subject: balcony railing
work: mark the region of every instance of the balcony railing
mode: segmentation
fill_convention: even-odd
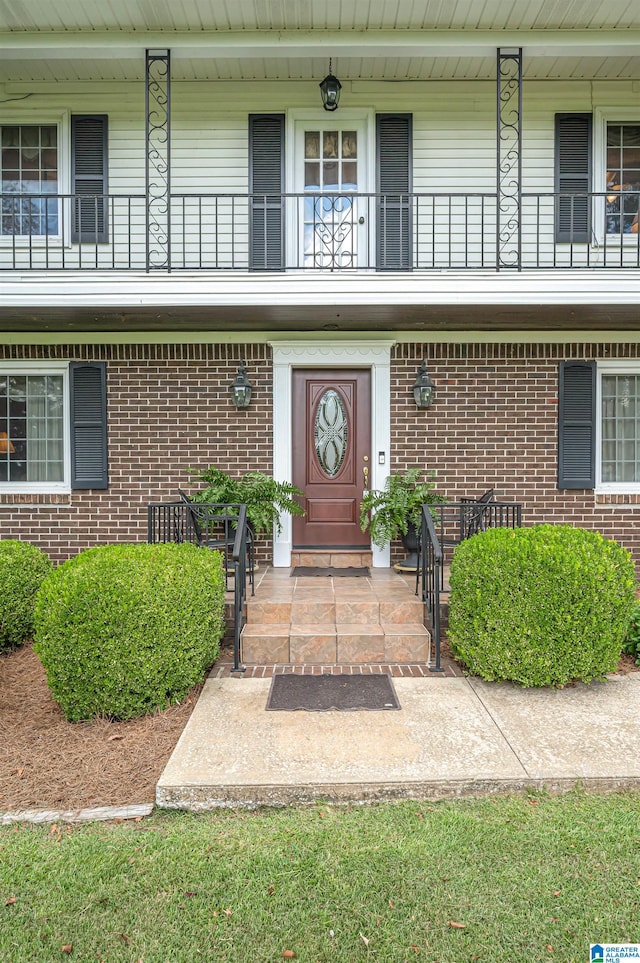
[[[259,195],[215,194],[172,194],[162,223],[153,220],[145,196],[138,194],[94,196],[51,194],[1,194],[0,271],[197,271],[218,272],[249,271],[436,271],[610,269],[636,269],[640,268],[639,193],[625,192],[614,197],[603,193],[578,194],[526,193],[509,212],[498,210],[499,197],[492,193],[445,194],[433,193],[390,195],[352,193]]]

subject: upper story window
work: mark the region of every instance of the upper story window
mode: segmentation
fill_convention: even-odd
[[[640,123],[616,123],[608,122],[606,129],[606,212],[605,217],[607,235],[637,234],[640,190]]]
[[[2,236],[50,236],[59,234],[59,216],[58,201],[56,197],[47,197],[46,194],[57,195],[60,191],[59,182],[59,137],[57,124],[11,124],[0,127],[2,179]]]

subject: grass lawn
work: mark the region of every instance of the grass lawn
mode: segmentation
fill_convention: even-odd
[[[97,823],[80,827],[20,826],[0,828],[0,961],[42,963],[67,959],[97,963],[188,963],[202,959],[262,963],[290,958],[311,963],[369,960],[462,963],[469,961],[588,961],[590,942],[640,942],[640,793],[598,796],[575,793],[563,796],[527,795],[491,799],[336,808],[319,804],[305,809],[160,815],[135,823]]]

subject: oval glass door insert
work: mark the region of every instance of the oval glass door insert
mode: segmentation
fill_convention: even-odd
[[[340,397],[334,389],[328,389],[320,399],[316,412],[314,428],[315,448],[319,464],[322,470],[328,477],[333,478],[338,474],[345,458],[347,447],[348,431],[346,410]]]

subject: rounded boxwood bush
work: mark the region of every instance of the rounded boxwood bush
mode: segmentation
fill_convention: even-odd
[[[40,548],[32,544],[16,540],[1,540],[0,545],[0,650],[14,647],[32,637],[34,625],[34,610],[37,593],[42,583],[52,570],[51,560]]]
[[[87,550],[56,569],[43,584],[38,595],[35,613],[35,649],[44,666],[51,692],[69,721],[85,720],[100,715],[116,719],[129,719],[181,701],[192,686],[202,679],[204,671],[216,658],[223,632],[224,580],[220,553],[187,544],[129,544],[103,546]]]
[[[629,624],[635,596],[635,571],[629,552],[601,534],[564,525],[540,525],[529,528],[488,530],[458,545],[452,559],[449,637],[454,655],[465,663],[469,670],[487,680],[510,680],[526,686],[563,685],[574,679],[588,682],[615,669]]]

